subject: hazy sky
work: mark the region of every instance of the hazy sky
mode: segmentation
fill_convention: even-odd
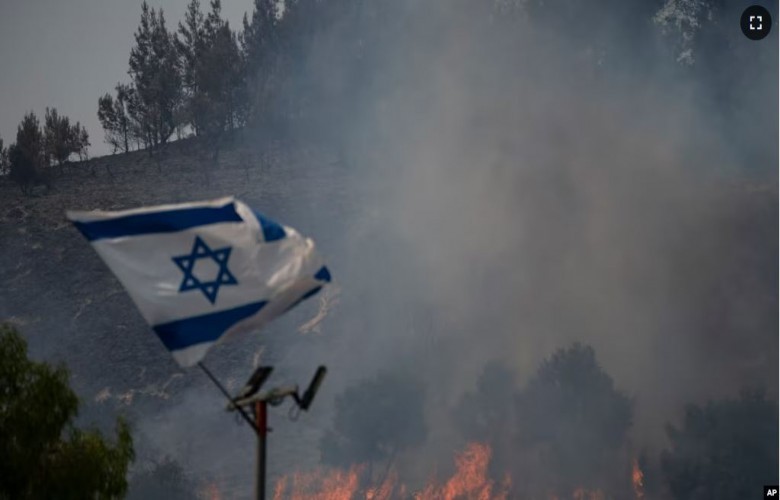
[[[16,128],[25,113],[32,110],[41,118],[46,107],[55,107],[74,121],[79,121],[87,127],[92,145],[90,152],[94,156],[111,152],[103,140],[104,135],[96,115],[98,97],[112,90],[116,83],[130,81],[127,73],[129,53],[140,17],[142,0],[0,0],[0,135],[7,146],[15,140]],[[169,28],[174,28],[183,17],[188,0],[148,0],[150,6],[163,8]],[[243,13],[252,9],[253,0],[222,0],[224,14],[234,29],[240,27]],[[205,10],[210,0],[201,0]]]

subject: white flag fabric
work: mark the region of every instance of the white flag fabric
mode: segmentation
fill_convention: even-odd
[[[181,366],[191,366],[201,361],[213,344],[228,335],[257,329],[320,290],[331,278],[329,271],[316,251],[314,243],[293,229],[270,220],[233,197],[209,201],[150,207],[121,211],[67,212],[67,216],[87,239],[125,288],[142,315]]]

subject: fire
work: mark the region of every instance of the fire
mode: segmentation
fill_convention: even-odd
[[[288,499],[293,500],[389,500],[393,498],[407,498],[408,487],[398,481],[398,476],[396,470],[391,470],[380,484],[361,490],[358,479],[364,467],[353,467],[348,471],[334,470],[309,473],[297,473],[280,479],[275,485],[274,500]],[[492,452],[488,445],[477,443],[470,443],[455,459],[456,471],[447,481],[440,485],[432,479],[422,490],[411,495],[415,500],[453,500],[457,499],[490,500],[506,500],[511,482],[508,474],[502,482],[500,488],[496,488],[487,471]]]
[[[632,464],[632,483],[635,494],[637,500],[642,500],[644,497],[644,483],[643,485],[644,474],[640,468],[638,462],[639,461],[634,457]]]
[[[456,459],[456,472],[442,487],[429,483],[423,491],[414,495],[415,500],[453,500],[460,497],[478,500],[489,500],[496,498],[506,498],[506,493],[494,498],[492,493],[494,482],[487,477],[487,469],[491,456],[491,450],[488,445],[477,443],[471,443],[466,448]]]
[[[274,500],[288,499],[293,500],[349,500],[355,497],[358,491],[358,477],[362,467],[353,467],[348,471],[333,470],[323,474],[318,472],[308,473],[296,473],[289,477],[284,477],[275,483]]]
[[[205,497],[209,500],[221,500],[222,496],[216,484],[212,482],[207,485],[205,489]]]
[[[387,476],[379,486],[368,488],[365,495],[366,500],[387,500],[391,499],[397,482],[397,474],[394,470],[389,472]],[[404,496],[403,492],[400,496]],[[402,487],[405,493],[405,488]]]
[[[353,466],[347,471],[335,469],[319,470],[308,473],[296,473],[283,477],[276,482],[273,498],[279,500],[388,500],[396,498],[410,498],[417,500],[507,500],[512,483],[511,477],[507,474],[498,485],[489,477],[488,469],[493,451],[487,444],[471,443],[455,457],[455,473],[445,481],[440,483],[431,478],[422,490],[415,491],[399,481],[397,470],[391,469],[380,483],[367,487],[360,485],[360,478],[366,470],[364,466]],[[550,500],[568,499],[577,500],[606,500],[607,497],[603,490],[577,487],[570,494],[559,497],[552,492],[547,495]],[[636,500],[644,500],[643,473],[639,467],[638,462],[635,458],[632,463],[632,472],[631,477]]]

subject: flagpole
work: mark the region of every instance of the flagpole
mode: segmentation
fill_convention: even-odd
[[[264,400],[260,401],[255,401],[254,408],[257,430],[257,463],[256,496],[257,500],[265,500],[266,480],[266,440],[268,428],[267,423],[267,401]]]
[[[231,403],[226,407],[228,411],[238,410],[242,411],[244,407],[252,408],[254,415],[252,426],[257,436],[256,495],[257,500],[265,500],[266,488],[266,466],[267,460],[266,451],[267,445],[268,421],[267,406],[279,406],[286,398],[291,397],[299,410],[308,411],[317,392],[326,374],[327,370],[325,366],[319,366],[306,391],[301,396],[297,385],[282,387],[278,387],[259,393],[259,389],[270,374],[272,367],[260,366],[254,373],[239,396],[232,398],[226,394]],[[219,386],[218,382],[210,375],[211,379]],[[202,367],[207,372],[206,368]]]
[[[219,389],[232,404],[234,400],[228,392],[216,378],[207,368],[202,362],[198,362],[197,364],[204,372],[209,378]],[[250,416],[246,412],[242,407],[236,405],[236,408],[244,419],[253,429],[259,435],[260,431],[258,427]]]

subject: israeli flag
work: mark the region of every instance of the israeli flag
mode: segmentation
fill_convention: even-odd
[[[289,227],[281,225],[252,210],[245,204],[230,197],[211,201],[150,207],[121,211],[67,212],[67,216],[87,239],[125,288],[145,319],[181,366],[191,366],[202,360],[211,346],[225,336],[257,329],[319,291],[332,277],[316,251],[314,243]]]

